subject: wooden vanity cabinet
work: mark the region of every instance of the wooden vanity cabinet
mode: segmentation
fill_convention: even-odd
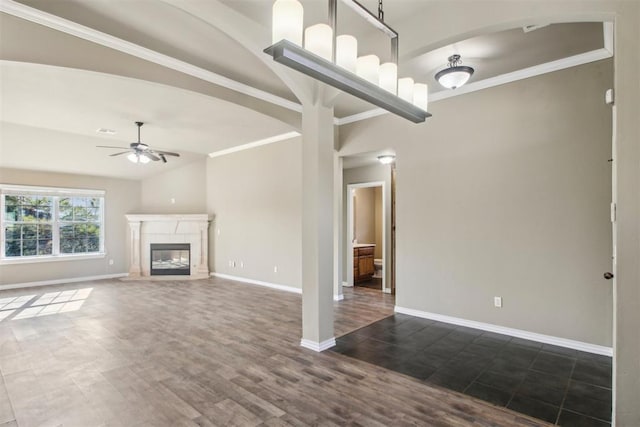
[[[374,246],[368,246],[364,247],[354,247],[354,259],[353,263],[354,273],[353,275],[354,279],[354,283],[369,280],[371,279],[374,273]]]

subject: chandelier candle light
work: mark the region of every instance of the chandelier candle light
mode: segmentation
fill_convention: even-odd
[[[322,23],[313,25],[303,30],[304,9],[298,0],[276,0],[273,6],[272,46],[265,49],[265,53],[272,55],[274,60],[287,66],[414,122],[423,122],[432,115],[427,112],[428,102],[428,89],[426,84],[416,83],[410,78],[398,78],[398,34],[383,22],[382,0],[379,1],[378,18],[354,0],[341,0],[345,4],[371,24],[390,37],[391,43],[391,61],[381,64],[378,55],[366,55],[358,57],[358,41],[353,35],[343,34],[336,37],[337,11],[337,0],[328,0],[329,12],[329,25]]]
[[[341,67],[353,73],[357,73],[357,47],[358,45],[357,40],[354,36],[348,35],[341,35],[336,38],[336,64]]]

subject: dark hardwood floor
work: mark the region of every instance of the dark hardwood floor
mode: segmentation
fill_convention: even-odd
[[[321,425],[402,426],[406,425],[435,426],[537,426],[545,423],[438,387],[433,387],[411,377],[333,352],[316,353],[300,347],[301,321],[301,295],[218,279],[190,281],[98,281],[0,292],[0,426],[252,426]],[[393,305],[393,297],[366,289],[345,290],[345,300],[335,304],[336,335],[340,335],[390,315]]]

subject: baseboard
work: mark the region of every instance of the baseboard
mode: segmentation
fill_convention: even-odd
[[[347,287],[353,287],[353,285],[349,285],[347,281],[343,281],[342,284],[342,286]]]
[[[335,346],[336,342],[335,337],[326,340],[321,342],[317,342],[305,339],[301,339],[300,345],[305,348],[318,352],[321,352],[325,350]]]
[[[592,344],[563,338],[546,335],[502,326],[475,321],[444,315],[395,306],[394,310],[395,312],[442,322],[506,335],[558,346],[601,355],[609,356],[613,356],[613,349],[609,347]]]
[[[119,273],[113,274],[92,276],[88,276],[73,278],[59,279],[42,281],[19,283],[16,284],[0,285],[0,290],[5,290],[25,288],[63,284],[107,279],[119,278],[128,276],[128,273]]]
[[[344,294],[340,294],[338,295],[334,295],[333,298],[334,301],[339,301],[344,300]]]
[[[300,294],[302,293],[302,289],[294,287],[283,285],[267,282],[246,278],[235,276],[219,273],[212,272],[210,274],[211,276],[230,280],[252,284],[284,291]]]

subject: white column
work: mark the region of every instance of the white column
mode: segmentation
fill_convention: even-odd
[[[140,234],[141,222],[137,221],[129,222],[130,238],[131,247],[130,248],[130,258],[129,277],[140,277],[141,273],[140,240]]]
[[[209,221],[204,221],[199,223],[200,241],[200,253],[198,265],[197,269],[197,273],[208,276],[209,275],[208,262],[208,233]]]
[[[334,143],[333,108],[307,104],[303,106],[302,129],[302,165],[303,185],[302,228],[302,335],[301,345],[316,351],[322,351],[335,345],[333,330],[333,286],[334,272],[333,265],[334,177]]]

